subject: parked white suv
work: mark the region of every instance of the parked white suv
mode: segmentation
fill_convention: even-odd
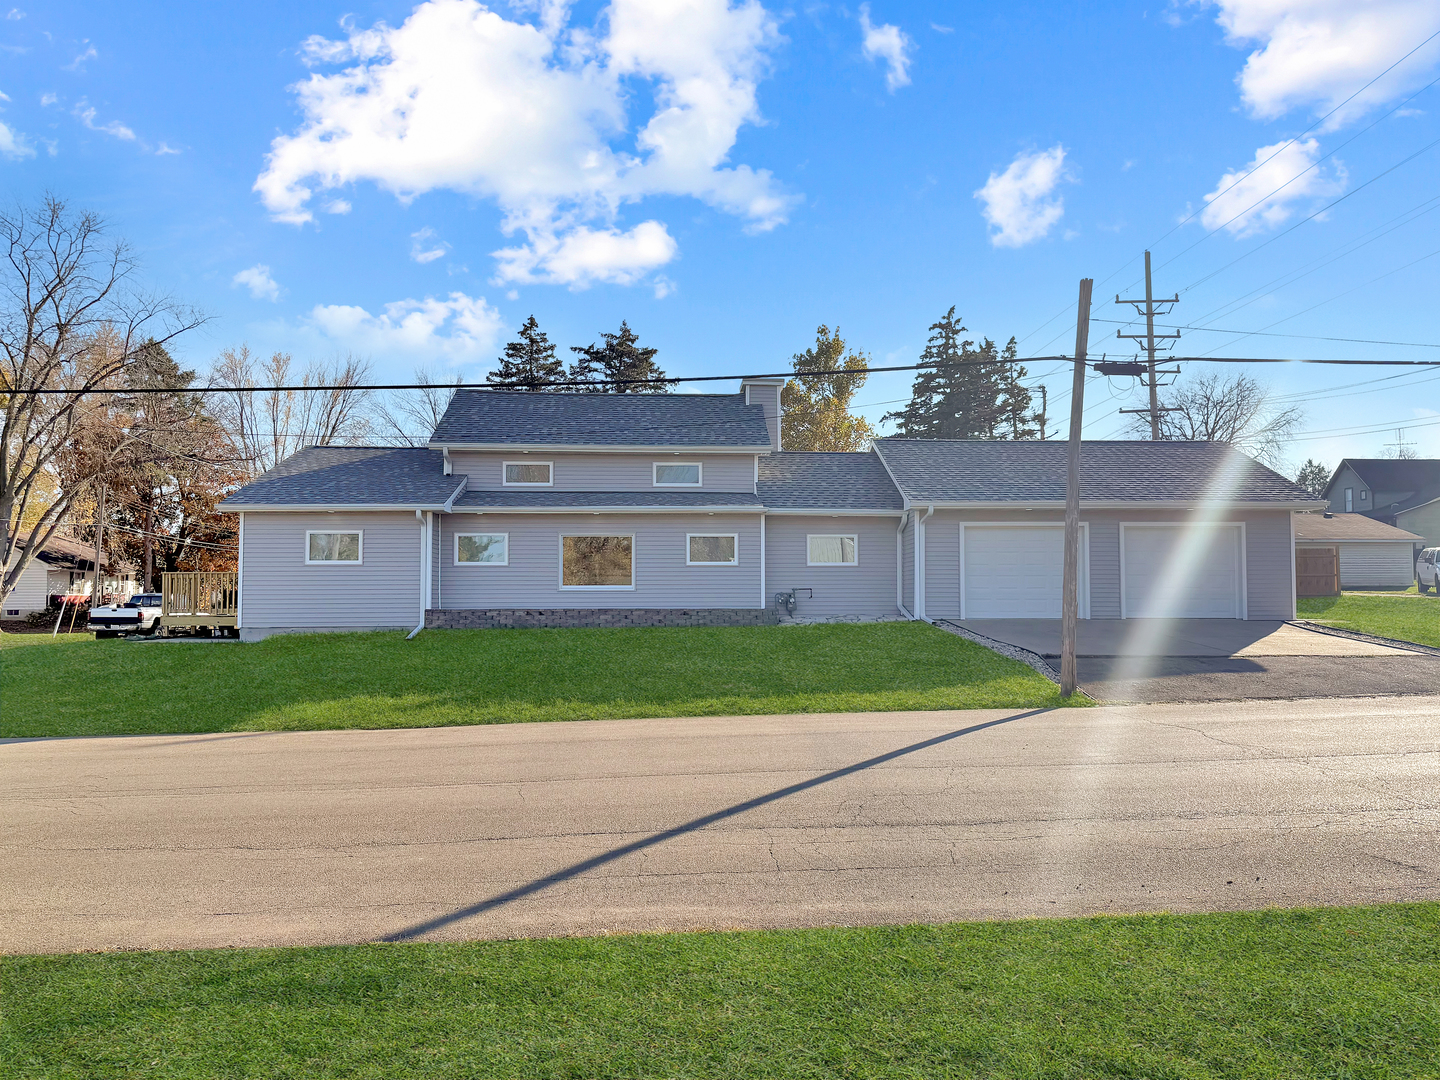
[[[91,610],[89,618],[89,627],[98,638],[116,637],[120,632],[136,632],[153,633],[158,628],[162,614],[161,593],[142,593],[133,596],[123,604],[112,604]]]
[[[1435,588],[1438,596],[1440,593],[1440,569],[1440,546],[1423,549],[1416,563],[1416,575],[1418,592],[1425,593]]]

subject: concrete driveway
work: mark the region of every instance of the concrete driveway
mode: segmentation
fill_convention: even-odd
[[[1422,647],[1411,650],[1321,632],[1290,622],[1195,619],[1167,620],[1096,620],[1080,620],[1077,637],[1077,668],[1081,687],[1091,696],[1102,701],[1169,702],[1286,699],[1440,693],[1440,656]],[[988,639],[1012,645],[1042,657],[1053,669],[1059,669],[1060,629],[1059,620],[1009,619],[1001,620],[955,620],[952,624]]]
[[[1440,899],[1440,698],[1317,702],[587,722],[460,728],[13,741],[0,745],[0,950],[20,952],[462,939],[700,928],[775,927]]]

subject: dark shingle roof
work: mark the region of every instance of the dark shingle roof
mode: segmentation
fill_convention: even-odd
[[[557,446],[726,448],[750,450],[768,450],[770,439],[761,404],[746,405],[743,395],[641,394],[607,394],[461,390],[455,394],[431,439],[431,445]]]
[[[898,510],[903,507],[903,498],[874,452],[854,453],[828,452],[783,452],[760,457],[758,491],[761,501],[770,509],[845,509]]]
[[[558,490],[535,491],[493,490],[470,490],[461,494],[453,505],[455,509],[493,508],[550,509],[572,507],[581,510],[618,507],[675,507],[760,509],[760,499],[749,493],[717,492],[631,491],[580,491]]]
[[[1329,497],[1342,468],[1347,465],[1369,486],[1376,501],[1366,513],[1371,515],[1384,516],[1416,507],[1440,498],[1440,459],[1356,459],[1348,458],[1343,460],[1327,484],[1325,495]],[[1382,505],[1379,501],[1381,492],[1390,497]]]
[[[1297,541],[1374,541],[1423,542],[1423,537],[1376,520],[1359,513],[1324,515],[1316,513],[1294,515],[1294,536]]]
[[[1083,443],[1081,461],[1081,496],[1082,500],[1151,503],[1217,498],[1232,502],[1282,504],[1319,501],[1297,485],[1222,442],[1103,441]],[[1067,444],[1063,441],[918,440],[889,438],[876,440],[876,446],[904,493],[914,502],[966,502],[989,503],[1063,502],[1065,495]]]
[[[397,506],[421,508],[443,505],[466,478],[461,475],[444,476],[442,452],[423,448],[319,446],[304,448],[230,496],[219,507],[229,511],[291,505]]]

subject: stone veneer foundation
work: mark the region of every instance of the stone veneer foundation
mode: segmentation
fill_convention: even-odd
[[[431,609],[426,612],[426,628],[435,629],[576,628],[723,626],[776,625],[779,620],[775,609],[698,608],[694,609],[582,609]]]

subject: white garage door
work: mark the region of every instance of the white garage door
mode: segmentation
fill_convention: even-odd
[[[1064,526],[969,526],[963,528],[963,617],[971,619],[998,618],[1060,618],[1062,601]],[[1087,611],[1084,535],[1082,531],[1080,611],[1083,617]]]
[[[1156,526],[1122,525],[1124,612],[1126,618],[1164,617],[1175,618],[1242,618],[1240,526]]]

